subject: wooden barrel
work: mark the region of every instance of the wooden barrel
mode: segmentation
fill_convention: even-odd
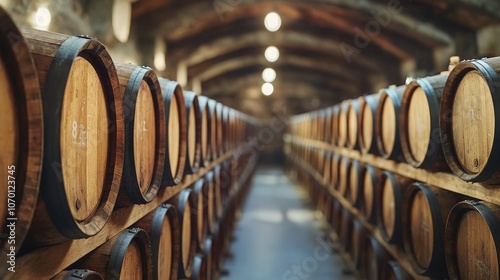
[[[195,209],[195,198],[191,189],[185,189],[169,200],[169,203],[175,206],[177,210],[180,230],[179,241],[181,247],[180,250],[180,257],[178,273],[178,278],[188,278],[192,275],[193,260],[196,250],[196,242],[197,238],[196,227],[197,222],[195,214],[193,213],[193,209]]]
[[[363,254],[364,249],[366,246],[367,239],[367,235],[366,231],[364,227],[359,220],[353,218],[353,231],[351,247],[351,252],[350,256],[353,264],[356,269],[360,269],[361,267],[364,255]]]
[[[0,193],[0,234],[5,237],[0,240],[0,250],[5,253],[0,254],[0,260],[3,268],[10,259],[7,255],[11,250],[7,237],[15,234],[16,247],[14,251],[18,251],[21,246],[30,226],[34,213],[39,191],[40,175],[42,171],[43,139],[42,99],[38,85],[37,72],[28,45],[13,21],[0,6],[0,109],[2,113],[2,124],[0,128],[0,154],[2,158],[0,162],[0,178],[2,186]],[[9,218],[13,218],[17,218],[15,232],[6,227]],[[0,277],[4,272],[8,273],[7,267],[0,272]],[[9,209],[15,209],[15,213],[9,214]]]
[[[222,110],[222,148],[224,152],[226,152],[230,150],[231,141],[231,137],[230,130],[231,129],[230,124],[230,114],[231,108],[223,105]]]
[[[199,95],[197,99],[198,99],[198,103],[200,108],[201,120],[201,130],[200,128],[201,137],[200,141],[201,145],[200,167],[205,167],[209,164],[211,157],[210,142],[211,138],[210,131],[211,133],[210,124],[211,126],[210,119],[209,111],[207,103],[209,99],[207,97]]]
[[[331,127],[332,141],[331,141],[333,145],[338,145],[339,131],[338,120],[340,108],[340,105],[336,105],[331,108],[332,110],[332,118]]]
[[[374,237],[370,236],[366,242],[366,245],[364,253],[364,259],[362,264],[360,273],[363,279],[372,280],[387,280],[382,276],[386,274],[385,273],[386,268],[385,264],[387,263],[389,257],[387,253],[384,249]]]
[[[207,278],[207,264],[206,260],[202,255],[198,254],[196,254],[194,258],[193,265],[193,272],[190,278],[188,279],[193,280],[206,280]]]
[[[375,123],[377,107],[379,102],[380,94],[376,93],[377,94],[373,94],[360,97],[359,102],[359,111],[357,119],[358,121],[358,139],[360,147],[361,154],[369,154],[367,153],[377,154],[377,146],[375,138]]]
[[[330,151],[325,151],[324,154],[324,163],[323,167],[321,171],[322,179],[323,179],[322,183],[327,187],[331,185],[331,172],[332,156],[332,152]]]
[[[363,181],[361,181],[362,177],[362,170],[361,165],[358,160],[353,159],[351,162],[350,167],[348,171],[349,180],[349,185],[348,189],[349,193],[347,196],[353,207],[358,207],[359,203],[361,199],[363,187]]]
[[[213,280],[218,278],[216,276],[217,272],[215,261],[215,254],[216,249],[213,245],[212,247],[213,242],[212,237],[208,237],[205,241],[204,249],[202,252],[202,254],[206,260],[207,266],[207,279],[209,280]]]
[[[196,221],[197,228],[196,233],[197,231],[197,244],[199,250],[203,250],[203,248],[208,232],[208,184],[203,177],[196,181],[192,187],[196,202],[196,215],[197,223]]]
[[[221,155],[221,151],[219,150],[218,141],[218,128],[219,124],[217,120],[218,120],[218,115],[220,114],[217,109],[217,101],[213,100],[214,99],[209,99],[207,103],[210,119],[210,133],[209,131],[210,137],[210,148],[212,157],[212,161],[216,159]]]
[[[213,177],[212,177],[214,189],[214,206],[216,221],[218,221],[221,219],[223,212],[222,193],[220,177],[221,171],[221,165],[217,165],[212,171],[213,171]]]
[[[345,197],[348,197],[350,192],[349,187],[349,182],[350,176],[349,172],[351,165],[351,159],[345,156],[340,160],[340,161],[338,177],[339,177],[339,181],[338,190],[339,194]]]
[[[103,275],[104,279],[152,279],[152,258],[150,241],[148,235],[144,230],[137,228],[126,229],[126,230],[112,238],[102,245],[82,258],[77,263],[78,266],[87,267]]]
[[[500,275],[499,271],[500,263],[499,253],[500,247],[500,214],[500,207],[490,203],[471,200],[467,200],[457,204],[450,213],[447,221],[445,233],[445,251],[446,263],[449,275],[449,279],[475,279],[479,280],[492,279],[499,279]]]
[[[500,79],[497,74],[500,70],[500,57],[487,59],[468,61],[458,64],[451,72],[444,88],[441,100],[440,121],[442,147],[447,162],[453,173],[465,181],[480,182],[485,182],[489,184],[495,184],[500,183],[500,165],[497,156],[500,152],[500,142],[494,140],[500,138],[500,122],[496,122],[497,110],[500,106],[500,97],[496,94],[500,87]]]
[[[401,100],[405,90],[406,86],[404,85],[393,89],[391,88],[382,90],[377,108],[375,120],[375,135],[377,146],[379,153],[383,158],[401,161],[403,161],[399,136],[400,132],[399,131],[400,112]]]
[[[359,149],[358,126],[358,120],[357,120],[359,113],[360,107],[360,103],[359,99],[353,99],[348,103],[347,108],[346,120],[347,124],[347,137],[346,146],[351,149]]]
[[[217,124],[216,137],[217,149],[220,157],[225,151],[224,142],[224,132],[225,132],[223,120],[224,109],[225,107],[222,103],[218,102],[217,101],[216,108],[216,118]]]
[[[103,280],[103,277],[97,272],[86,269],[74,269],[70,270],[65,270],[59,273],[50,280],[79,280],[83,279],[88,280]]]
[[[177,82],[159,78],[159,81],[161,86],[164,106],[167,137],[167,145],[162,183],[163,186],[171,186],[179,184],[183,178],[187,157],[186,153],[187,149],[187,131],[186,108],[182,88]]]
[[[362,168],[360,181],[362,181],[362,195],[360,204],[361,212],[366,222],[373,224],[376,223],[377,212],[376,197],[378,182],[378,177],[377,170],[372,166],[367,164],[363,164],[361,168]]]
[[[415,272],[422,275],[439,278],[446,278],[449,277],[445,268],[444,246],[444,233],[446,220],[451,209],[458,202],[464,198],[461,196],[442,189],[430,187],[421,183],[414,183],[406,192],[405,202],[403,212],[403,230],[404,246],[407,257]]]
[[[116,205],[118,207],[128,206],[132,204],[148,203],[155,197],[161,184],[163,173],[163,166],[165,159],[166,141],[165,120],[162,93],[158,79],[154,71],[148,67],[141,67],[131,64],[115,64],[117,70],[122,96],[125,131],[125,140],[122,182]]]
[[[387,171],[383,173],[378,182],[376,198],[377,202],[376,205],[378,208],[377,215],[378,213],[378,224],[382,237],[388,242],[394,244],[399,244],[402,240],[402,215],[403,191],[409,183],[408,179],[401,177],[390,172]]]
[[[342,158],[340,154],[336,153],[333,153],[332,157],[331,168],[331,185],[334,189],[338,189],[339,185],[339,171],[341,163]]]
[[[331,224],[332,222],[332,227],[337,234],[338,235],[340,235],[342,231],[343,219],[343,209],[342,205],[339,200],[334,200],[333,205],[333,212],[332,219]]]
[[[160,206],[137,222],[135,226],[142,228],[148,233],[151,241],[152,259],[152,269],[153,279],[157,280],[161,279],[172,280],[177,279],[180,256],[180,235],[179,220],[176,208],[173,205],[165,203]]]
[[[350,100],[348,100],[341,103],[339,108],[337,120],[338,130],[337,138],[338,137],[337,145],[340,147],[345,147],[347,144],[347,129],[348,125],[347,120],[347,111]]]
[[[201,117],[202,117],[198,100],[196,93],[189,91],[184,91],[184,98],[186,109],[187,131],[186,166],[185,170],[186,174],[193,174],[197,172],[200,166],[201,150]]]
[[[418,79],[409,83],[404,93],[401,104],[400,119],[400,136],[402,152],[406,162],[415,167],[436,170],[444,170],[448,168],[442,151],[439,129],[439,113],[442,93],[449,74],[441,74],[434,76]]]
[[[207,216],[208,214],[207,220],[207,224],[208,232],[212,234],[214,233],[217,219],[216,220],[215,193],[215,185],[213,180],[214,174],[213,176],[213,171],[208,171],[205,176],[205,181],[208,187],[207,192],[208,192],[207,197]]]
[[[343,252],[347,253],[348,254],[352,257],[352,252],[354,224],[353,225],[354,219],[350,212],[347,208],[342,208],[342,224],[340,227],[341,229],[339,235],[340,246]]]
[[[85,36],[70,36],[30,29],[21,29],[36,63],[42,95],[44,122],[44,150],[43,169],[41,179],[41,190],[43,198],[37,205],[37,214],[32,225],[33,241],[39,244],[57,243],[61,241],[53,231],[54,225],[66,238],[83,238],[95,235],[104,227],[114,207],[122,178],[122,172],[124,156],[124,126],[121,93],[115,67],[108,53],[102,44],[96,40]],[[44,217],[45,208],[52,219]]]
[[[333,109],[330,107],[331,108],[326,108],[323,110],[324,118],[324,136],[321,140],[327,143],[332,143],[332,114]]]
[[[386,263],[385,267],[386,268],[382,270],[382,274],[381,278],[383,279],[392,280],[409,280],[413,279],[404,269],[398,262],[391,260]]]

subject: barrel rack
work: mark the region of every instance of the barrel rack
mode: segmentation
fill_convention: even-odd
[[[135,205],[114,211],[104,228],[96,235],[90,238],[69,240],[59,244],[34,250],[18,258],[16,262],[16,272],[7,274],[5,279],[49,279],[104,243],[130,226],[184,189],[190,186],[210,170],[232,156],[238,149],[234,149],[226,152],[208,166],[200,169],[197,173],[190,175],[186,175],[184,179],[179,185],[172,187],[165,187],[160,190],[154,200],[147,204]],[[254,168],[250,164],[246,170]]]
[[[381,169],[436,187],[478,199],[496,204],[500,204],[500,189],[485,184],[465,182],[451,173],[441,172],[433,172],[428,170],[415,168],[408,164],[386,159],[370,154],[362,154],[358,151],[340,147],[321,141],[294,135],[286,134],[284,137],[285,144],[293,144],[310,148],[334,152],[338,154]],[[412,268],[402,248],[391,244],[385,241],[376,225],[372,225],[365,220],[361,212],[350,203],[347,199],[336,190],[332,188],[327,188],[327,191],[346,209],[358,220],[368,233],[374,237],[384,248],[406,271],[409,275],[415,279],[433,279],[428,277],[417,274]],[[323,175],[308,162],[292,154],[285,148],[286,156],[310,175],[316,181],[321,184],[324,182]],[[347,264],[348,268],[356,274],[356,270],[352,268],[350,256],[341,252],[341,256]],[[336,238],[335,232],[332,239]]]

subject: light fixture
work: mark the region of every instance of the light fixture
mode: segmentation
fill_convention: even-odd
[[[166,69],[166,60],[165,55],[166,49],[166,45],[162,38],[159,37],[155,39],[154,63],[155,68],[159,71],[165,71]]]
[[[269,96],[270,95],[273,93],[274,89],[273,85],[270,83],[264,83],[261,88],[262,92],[265,96]]]
[[[279,57],[279,51],[277,47],[273,46],[269,46],[265,51],[265,57],[267,61],[272,62],[276,62]]]
[[[262,73],[262,77],[264,81],[269,83],[274,81],[276,77],[276,73],[274,69],[270,68],[265,68]]]
[[[45,7],[39,7],[36,12],[33,18],[34,27],[38,29],[44,30],[48,30],[47,29],[50,24],[51,20],[51,14],[49,10]]]
[[[279,15],[275,12],[271,12],[266,15],[264,22],[266,29],[272,32],[278,31],[281,25],[281,19]]]

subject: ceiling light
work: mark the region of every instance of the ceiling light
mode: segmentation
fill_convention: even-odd
[[[274,89],[273,85],[270,83],[264,83],[261,88],[262,92],[265,96],[269,96],[270,95],[273,93]]]
[[[276,13],[275,12],[271,12],[266,15],[264,22],[266,29],[272,32],[278,31],[281,25],[281,20],[280,16]]]
[[[276,73],[274,69],[270,68],[265,68],[262,73],[262,77],[264,81],[269,83],[274,81],[276,77]]]
[[[266,49],[265,53],[265,57],[267,61],[272,62],[276,62],[279,57],[279,49],[274,46],[270,46]]]
[[[50,11],[46,8],[44,7],[40,7],[36,12],[33,18],[34,27],[38,29],[47,30],[48,27],[51,21],[51,15]]]

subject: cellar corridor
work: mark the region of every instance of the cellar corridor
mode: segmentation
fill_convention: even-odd
[[[354,277],[343,273],[344,264],[338,254],[331,254],[326,250],[331,250],[329,243],[324,241],[326,225],[313,208],[304,191],[288,179],[282,168],[274,167],[272,168],[259,168],[253,180],[253,185],[240,218],[234,234],[235,240],[232,244],[230,250],[231,257],[226,260],[225,267],[228,274],[220,279],[227,280],[251,280],[264,279],[268,280],[295,279],[329,279],[346,280],[355,279]]]

